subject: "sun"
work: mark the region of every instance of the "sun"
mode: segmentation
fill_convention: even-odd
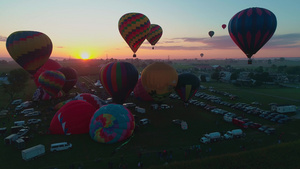
[[[80,56],[81,56],[81,58],[85,60],[90,58],[90,54],[86,52],[82,52]]]

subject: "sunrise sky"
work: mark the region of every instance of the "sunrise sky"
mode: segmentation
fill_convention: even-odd
[[[163,34],[160,40],[156,45],[154,51],[146,39],[137,52],[137,58],[142,59],[167,59],[168,55],[172,59],[178,59],[183,58],[192,59],[196,58],[201,59],[200,53],[204,54],[203,59],[247,58],[244,54],[233,42],[228,33],[228,29],[222,29],[220,25],[227,24],[233,15],[242,10],[251,7],[260,7],[268,9],[276,15],[277,19],[277,28],[272,38],[253,58],[274,57],[300,57],[300,12],[299,8],[300,4],[300,0],[187,0],[153,0],[149,1],[143,0],[0,0],[0,59],[10,57],[6,49],[5,44],[6,38],[12,33],[16,31],[25,30],[40,31],[49,36],[53,44],[53,50],[50,58],[79,58],[83,57],[88,58],[106,59],[106,57],[118,59],[131,58],[133,53],[121,36],[118,29],[118,22],[121,16],[126,13],[133,12],[144,13],[150,20],[151,24],[157,24],[161,26],[163,30]],[[215,34],[212,39],[207,35],[210,30],[214,30]]]

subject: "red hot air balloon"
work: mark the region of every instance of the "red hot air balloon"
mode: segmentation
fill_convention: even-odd
[[[96,110],[96,108],[89,103],[81,100],[72,100],[59,109],[54,116],[51,121],[49,130],[51,134],[62,134],[66,135],[73,134],[79,134],[88,133],[89,131],[89,125],[91,117],[92,117]]]
[[[237,46],[245,53],[248,58],[248,64],[252,63],[251,57],[263,47],[273,35],[275,31],[277,26],[277,22],[276,17],[272,12],[266,9],[262,8],[254,7],[256,8],[248,8],[241,11],[234,15],[229,22],[228,31],[230,36]]]
[[[61,72],[53,70],[49,71],[48,70],[44,72],[39,76],[39,83],[40,83],[42,88],[51,96],[56,96],[58,92],[59,93],[63,86],[65,82],[65,77]]]
[[[137,82],[138,78],[138,72],[136,68],[131,64],[127,62],[112,62],[114,63],[109,63],[100,69],[100,80],[103,86],[106,90],[111,96],[114,102],[119,104],[124,102],[134,88]]]
[[[158,25],[154,24],[151,24],[150,29],[150,31],[147,37],[148,42],[153,46],[152,49],[154,49],[154,45],[158,42],[161,37],[163,32],[162,28]]]
[[[56,70],[62,67],[57,61],[50,59],[48,59],[46,63],[40,68],[37,71],[34,75],[34,81],[37,87],[40,87],[41,86],[39,82],[38,81],[40,74],[47,70]]]
[[[222,28],[225,29],[226,28],[226,24],[222,24]]]
[[[136,57],[136,52],[141,45],[147,37],[150,30],[150,20],[144,15],[140,13],[127,13],[122,16],[119,21],[118,25],[120,34],[129,46],[134,53],[133,57]]]
[[[100,98],[95,95],[88,93],[82,93],[78,95],[73,99],[76,100],[82,100],[87,102],[91,104],[97,109],[98,109],[102,106],[102,102]]]
[[[32,75],[34,75],[39,68],[46,63],[51,54],[52,50],[52,43],[49,37],[46,35],[40,32],[34,31],[18,31],[13,33],[7,38],[6,43],[6,47],[8,52],[13,59],[24,69]]]

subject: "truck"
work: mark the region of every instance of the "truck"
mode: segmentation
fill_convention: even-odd
[[[220,132],[211,132],[213,133],[205,134],[200,140],[200,142],[205,144],[217,141],[221,139],[221,135]]]
[[[243,136],[243,131],[240,129],[233,129],[235,130],[227,131],[225,135],[224,133],[224,137],[227,141],[229,139],[238,138],[242,136]]]
[[[45,154],[45,146],[41,144],[34,146],[24,150],[23,149],[21,153],[23,160],[27,161],[31,159],[36,158]]]

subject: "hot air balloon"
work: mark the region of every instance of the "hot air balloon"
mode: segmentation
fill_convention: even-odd
[[[131,63],[125,62],[115,62],[113,63],[109,63],[103,67],[101,68],[100,73],[100,77],[99,77],[102,84],[105,89],[110,95],[112,98],[114,103],[116,103],[120,104],[124,102],[130,94],[134,88],[137,82],[138,78],[138,72],[136,68]]]
[[[161,27],[159,25],[155,24],[151,24],[150,27],[150,31],[147,37],[148,42],[153,46],[152,49],[154,49],[154,45],[158,42],[162,35],[163,31]]]
[[[182,100],[186,103],[194,96],[198,89],[200,85],[200,81],[198,77],[191,73],[184,73],[179,75],[178,76],[178,82],[176,86],[175,90]]]
[[[46,63],[41,67],[37,70],[37,72],[32,76],[34,77],[34,81],[37,87],[40,87],[41,86],[39,82],[38,81],[40,74],[47,70],[57,70],[62,67],[57,61],[50,59],[48,59]]]
[[[74,69],[70,67],[62,67],[57,70],[64,74],[65,78],[66,78],[65,83],[62,89],[65,93],[68,93],[73,87],[77,82],[77,71]]]
[[[142,84],[141,78],[139,78],[137,83],[133,91],[134,93],[135,98],[136,98],[143,101],[153,101],[153,99],[148,93],[145,89]]]
[[[222,24],[222,28],[225,29],[226,28],[226,24]]]
[[[80,93],[82,94],[78,94],[74,99],[75,100],[82,100],[87,102],[94,106],[97,110],[98,109],[102,106],[102,102],[105,102],[101,100],[98,96],[88,93]]]
[[[234,15],[229,22],[228,31],[230,36],[237,46],[245,53],[248,58],[248,64],[252,63],[251,57],[265,45],[272,36],[276,30],[277,24],[276,16],[270,11],[266,9],[262,8],[255,7],[253,8],[248,8],[241,11]]]
[[[202,57],[205,55],[202,53],[199,55]]]
[[[89,103],[81,100],[72,100],[59,109],[54,116],[51,121],[49,130],[51,134],[62,134],[66,135],[75,134],[79,134],[88,133],[89,131],[89,125],[91,118],[97,109]]]
[[[35,91],[32,98],[33,101],[46,100],[48,100],[58,98],[63,96],[63,93],[61,91],[59,92],[54,96],[50,96],[42,87],[38,87]]]
[[[65,82],[65,77],[61,72],[53,70],[47,70],[40,75],[38,80],[41,86],[50,96],[54,96],[58,94],[56,93],[59,93],[63,86]]]
[[[97,142],[104,143],[114,143],[122,141],[130,137],[134,131],[135,125],[134,117],[128,109],[121,105],[114,104],[111,104],[103,106],[95,112],[90,121],[89,130],[90,135],[93,140]]]
[[[161,62],[154,62],[146,67],[142,72],[141,79],[143,87],[145,88],[148,93],[155,101],[160,102],[164,100],[172,92],[177,84],[178,79],[178,75],[175,69],[171,66],[165,63]]]
[[[136,57],[136,52],[140,46],[144,41],[147,37],[149,32],[150,32],[150,20],[144,15],[140,13],[127,13],[122,16],[119,21],[118,25],[120,34],[129,46],[134,53],[133,57]]]
[[[9,36],[6,41],[6,47],[8,52],[13,59],[24,69],[32,75],[34,75],[39,68],[46,63],[51,54],[52,50],[52,43],[49,37],[46,35],[40,32],[32,31],[18,31],[9,35]]]
[[[214,31],[209,31],[208,33],[211,38],[212,38],[213,34],[214,36]]]

